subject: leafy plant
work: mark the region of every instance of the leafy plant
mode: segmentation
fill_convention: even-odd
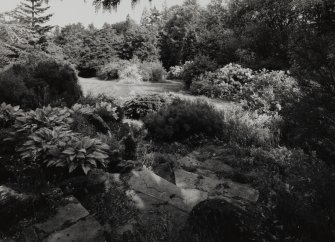
[[[47,167],[66,167],[70,173],[79,168],[86,174],[93,168],[101,167],[105,167],[107,164],[109,146],[97,139],[93,139],[88,137],[83,137],[69,130],[65,130],[61,127],[57,127],[52,129],[46,128],[42,128],[27,137],[28,139],[19,150],[22,159],[31,161]]]
[[[68,128],[73,121],[72,117],[73,111],[70,109],[65,107],[63,108],[53,108],[51,106],[39,108],[33,111],[26,112],[16,118],[14,126],[13,126],[17,133],[21,133],[30,134],[41,128],[48,128],[52,129],[54,127],[61,127],[64,129]]]
[[[21,110],[19,106],[13,106],[9,104],[3,103],[0,106],[0,128],[8,127],[14,123],[17,117],[19,117],[23,115],[23,110]]]

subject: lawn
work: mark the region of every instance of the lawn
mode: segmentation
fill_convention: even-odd
[[[82,87],[84,94],[90,93],[94,95],[105,94],[109,96],[118,97],[124,97],[133,96],[138,94],[142,95],[147,94],[157,93],[172,92],[177,92],[182,90],[183,86],[182,82],[170,81],[163,83],[154,83],[144,82],[140,84],[129,84],[119,83],[116,81],[102,81],[95,78],[79,78],[79,81]]]

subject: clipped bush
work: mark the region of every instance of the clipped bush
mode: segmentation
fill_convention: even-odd
[[[132,119],[139,119],[144,117],[150,113],[152,113],[156,112],[162,108],[172,103],[172,96],[163,94],[151,94],[149,95],[138,95],[125,102],[122,106],[126,117]]]
[[[6,69],[0,73],[0,102],[6,102],[15,105],[19,105],[25,108],[34,108],[61,102],[69,106],[73,105],[81,96],[82,92],[74,69],[67,64],[48,59],[42,59],[36,62],[38,63],[28,61],[23,63],[15,64]]]
[[[214,108],[214,107],[203,101],[199,101],[191,102],[187,101],[175,100],[172,104],[165,108],[160,110],[156,113],[150,114],[144,118],[144,124],[148,130],[148,134],[150,138],[160,141],[173,141],[184,140],[193,136],[203,136],[211,138],[222,137],[224,129],[223,115]]]

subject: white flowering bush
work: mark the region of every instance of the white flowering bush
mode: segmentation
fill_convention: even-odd
[[[262,70],[257,72],[236,64],[230,64],[214,72],[208,72],[200,76],[192,83],[191,90],[192,94],[199,95],[204,95],[213,98],[217,98],[230,101],[236,101],[242,103],[246,109],[255,110],[261,113],[272,112],[279,112],[283,106],[290,105],[293,101],[298,99],[300,95],[300,90],[296,80],[283,71],[274,71]]]
[[[178,66],[174,66],[170,67],[168,74],[168,79],[175,80],[182,79],[183,72],[185,64],[186,65],[188,65],[194,62],[190,61],[186,61],[184,65]]]
[[[119,81],[120,83],[131,84],[137,84],[142,82],[143,80],[143,76],[142,78],[141,72],[137,64],[130,64],[125,68],[121,70],[119,75],[120,81]]]

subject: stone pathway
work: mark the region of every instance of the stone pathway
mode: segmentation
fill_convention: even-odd
[[[66,200],[67,204],[58,208],[56,214],[43,223],[36,224],[29,228],[24,231],[25,238],[26,242],[33,242],[37,241],[50,242],[57,242],[55,241],[64,242],[104,242],[105,240],[102,227],[92,216],[90,216],[88,211],[80,204],[76,198],[72,197],[68,197]]]

